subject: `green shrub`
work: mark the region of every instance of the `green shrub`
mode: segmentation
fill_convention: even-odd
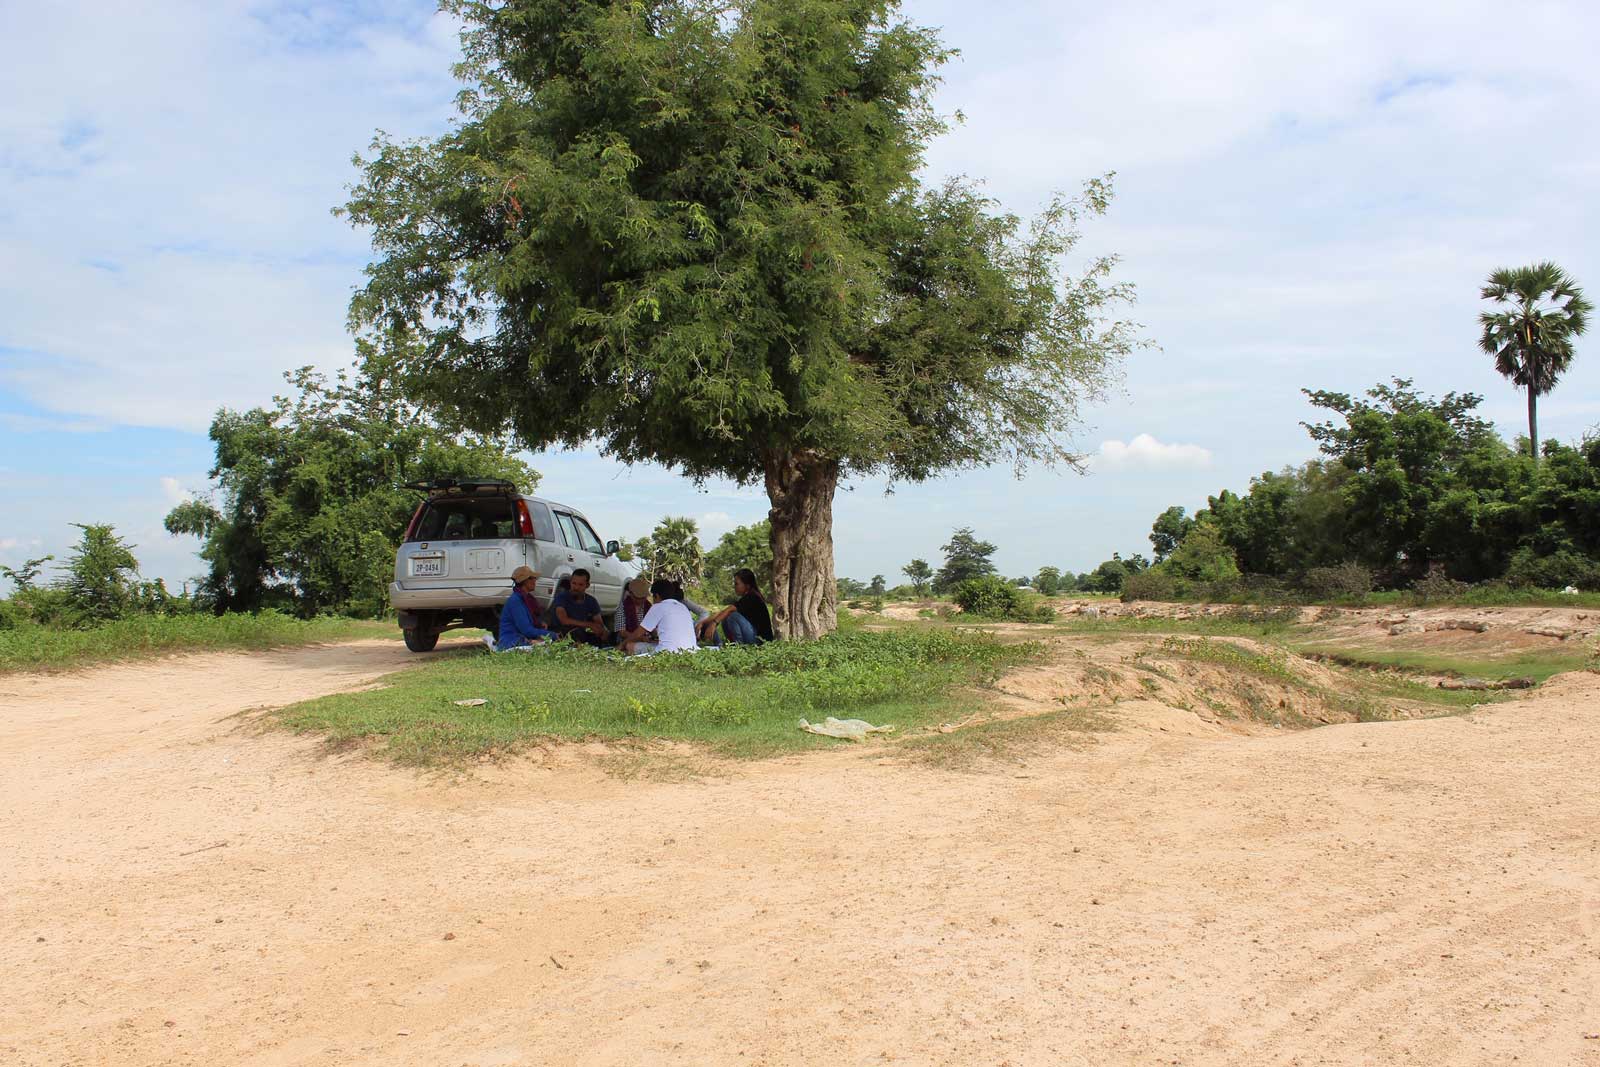
[[[1460,600],[1471,588],[1470,584],[1450,578],[1442,564],[1431,565],[1425,576],[1416,580],[1411,587],[1412,594],[1421,603]]]
[[[1526,588],[1562,589],[1570,585],[1586,591],[1600,590],[1600,562],[1569,549],[1564,549],[1548,554],[1537,553],[1532,548],[1522,548],[1514,554],[1507,570],[1506,579],[1513,587]]]
[[[1303,577],[1300,585],[1311,597],[1321,600],[1363,600],[1373,592],[1375,583],[1373,570],[1356,562],[1345,562],[1332,566],[1310,568]]]
[[[958,584],[954,591],[953,598],[966,614],[989,618],[1007,618],[1020,607],[1022,596],[1020,590],[1012,584],[994,576],[966,579]]]
[[[1188,591],[1187,583],[1180,580],[1159,564],[1145,571],[1129,575],[1124,579],[1121,600],[1127,602],[1142,600],[1153,601],[1174,601],[1184,599]]]
[[[1056,616],[1054,610],[1041,602],[1037,596],[1001,578],[990,575],[966,580],[957,585],[953,598],[966,614],[982,618],[1028,622],[1048,622]]]

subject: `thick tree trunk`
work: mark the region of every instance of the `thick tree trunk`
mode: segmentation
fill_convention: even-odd
[[[1528,388],[1528,414],[1530,433],[1530,450],[1534,466],[1538,465],[1540,455],[1539,442],[1537,430],[1536,399],[1536,392],[1531,384]]]
[[[832,526],[832,506],[840,472],[839,463],[810,452],[765,458],[765,481],[770,502],[771,542],[773,557],[773,587],[770,600],[776,634],[784,639],[809,639],[824,636],[836,628],[837,613]]]

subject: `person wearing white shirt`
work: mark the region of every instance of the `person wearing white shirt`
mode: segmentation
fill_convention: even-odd
[[[672,595],[676,592],[673,582],[658,578],[650,587],[652,605],[637,627],[621,636],[625,652],[630,655],[648,655],[660,652],[693,652],[698,650],[695,619],[689,609]]]

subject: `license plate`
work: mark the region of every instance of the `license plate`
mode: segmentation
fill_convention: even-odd
[[[442,576],[444,572],[444,560],[440,558],[430,558],[424,559],[412,558],[412,576],[417,577],[433,577]]]

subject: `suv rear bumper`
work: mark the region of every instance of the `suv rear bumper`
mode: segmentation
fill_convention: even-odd
[[[503,602],[510,595],[511,587],[508,579],[496,579],[487,582],[465,583],[447,586],[407,587],[401,582],[391,582],[388,592],[391,606],[397,610],[410,611],[459,609],[466,610],[488,608]]]

